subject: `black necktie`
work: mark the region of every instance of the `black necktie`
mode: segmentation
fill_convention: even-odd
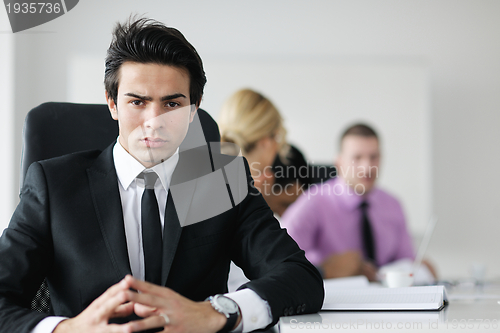
[[[368,216],[367,212],[368,204],[365,200],[360,204],[362,228],[363,243],[366,255],[369,260],[374,263],[376,262],[375,255],[375,244],[372,230],[370,222]]]
[[[154,185],[158,177],[158,175],[154,172],[142,173],[145,184],[145,189],[142,197],[141,206],[141,216],[142,234],[144,255],[145,267],[145,280],[155,284],[161,285],[162,246],[162,231],[158,204],[154,190]]]

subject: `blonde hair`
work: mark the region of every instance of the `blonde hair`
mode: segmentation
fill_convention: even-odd
[[[221,135],[221,141],[234,143],[240,147],[243,154],[244,155],[252,151],[258,141],[269,136],[274,138],[279,146],[278,150],[280,155],[286,155],[289,147],[286,143],[286,131],[283,125],[283,120],[279,112],[269,99],[258,93],[250,89],[243,89],[234,93],[224,104],[221,110],[218,123]]]

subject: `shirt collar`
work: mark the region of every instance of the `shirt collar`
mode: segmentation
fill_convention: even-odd
[[[163,162],[148,169],[146,168],[123,148],[118,139],[113,149],[113,155],[115,167],[118,179],[124,189],[127,190],[131,183],[136,179],[139,174],[145,170],[151,170],[157,173],[164,189],[168,191],[172,176],[179,159],[179,147],[172,156]]]
[[[358,209],[361,203],[365,201],[369,204],[372,198],[376,188],[372,188],[370,192],[364,195],[358,195],[353,188],[348,185],[342,177],[339,176],[335,178],[333,186],[338,186],[339,188],[335,189],[333,193],[341,193],[337,195],[342,203],[347,209],[352,210]],[[343,189],[340,191],[340,186]]]

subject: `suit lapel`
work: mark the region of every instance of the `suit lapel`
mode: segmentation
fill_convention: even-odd
[[[87,170],[91,193],[103,238],[119,279],[128,274],[132,274],[129,261],[122,209],[118,186],[118,181],[113,160],[113,144],[101,153],[92,167]],[[166,284],[177,249],[182,231],[182,222],[186,219],[196,187],[196,179],[199,175],[199,170],[195,172],[184,170],[188,165],[192,165],[190,159],[180,158],[178,165],[174,171],[165,209],[165,220],[163,234],[163,245],[162,286]],[[192,180],[190,186],[185,183],[188,179]]]
[[[199,178],[208,174],[213,171],[209,155],[208,147],[206,145],[187,150],[181,150],[179,156],[179,160],[172,176],[166,206],[163,236],[163,255],[162,278],[162,286],[166,284],[179,242],[183,226],[186,226],[189,215],[191,209],[195,209],[192,204]]]
[[[87,170],[91,193],[96,213],[101,231],[108,253],[111,258],[119,279],[121,279],[127,274],[131,274],[131,270],[129,260],[123,218],[123,213],[118,186],[118,181],[114,165],[112,153],[114,144],[112,144],[99,156],[93,166]]]

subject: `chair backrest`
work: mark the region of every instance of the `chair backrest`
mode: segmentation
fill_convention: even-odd
[[[275,175],[275,183],[284,186],[291,183],[292,184],[297,180],[307,188],[312,184],[325,182],[337,175],[335,166],[331,165],[324,165],[308,164],[303,154],[298,148],[291,144],[286,157],[286,162],[282,161],[281,155],[277,155],[273,163],[272,168]]]
[[[33,108],[26,116],[23,132],[23,144],[20,179],[20,187],[21,189],[28,168],[33,162],[56,157],[75,152],[95,149],[102,150],[111,144],[118,137],[118,126],[117,121],[113,120],[106,104],[84,104],[49,102]],[[217,123],[206,111],[198,108],[198,113],[207,143],[220,141],[220,135]]]
[[[102,150],[111,144],[118,137],[118,122],[112,119],[107,104],[82,104],[50,102],[36,107],[29,111],[26,117],[23,130],[23,141],[20,180],[20,188],[22,188],[28,167],[34,162],[60,156],[74,152],[97,149]],[[218,125],[212,117],[204,110],[198,108],[198,114],[205,138],[207,142],[220,142],[220,135]],[[51,313],[50,300],[50,293],[45,279],[31,303],[31,310],[47,313]]]

